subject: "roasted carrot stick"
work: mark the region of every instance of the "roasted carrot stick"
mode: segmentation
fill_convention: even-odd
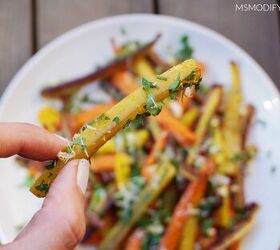
[[[115,161],[115,155],[113,154],[109,154],[105,155],[97,155],[91,158],[91,169],[96,173],[105,172],[114,171]]]
[[[153,175],[155,170],[156,170],[153,164],[157,162],[158,158],[158,156],[157,154],[166,146],[167,142],[168,135],[167,132],[163,132],[157,139],[152,148],[150,153],[146,158],[144,162],[143,166],[141,170],[141,174],[148,180],[150,180]]]
[[[125,250],[142,250],[142,243],[144,239],[145,235],[144,231],[140,229],[136,229],[130,236],[127,241],[126,245]]]
[[[193,131],[183,125],[180,121],[173,117],[169,111],[167,109],[163,108],[161,114],[156,117],[155,118],[158,123],[165,129],[172,134],[177,141],[183,145],[191,145],[194,143],[195,139],[195,135]]]
[[[139,84],[135,81],[135,77],[130,72],[126,71],[119,71],[114,74],[111,79],[113,85],[122,93],[126,95],[127,95],[131,93],[139,87]]]
[[[114,106],[114,103],[112,101],[111,103],[101,104],[95,105],[85,111],[82,112],[74,115],[70,115],[68,118],[68,121],[70,129],[73,134],[79,130],[83,125],[93,119],[94,119],[103,113],[107,111]]]
[[[207,177],[214,167],[214,160],[209,159],[206,164],[203,170],[200,174],[197,179],[191,182],[182,195],[179,201],[176,206],[170,222],[160,243],[159,250],[176,250],[179,244],[182,234],[184,227],[186,221],[189,216],[187,211],[190,206],[195,207],[197,206],[203,196],[207,186]]]

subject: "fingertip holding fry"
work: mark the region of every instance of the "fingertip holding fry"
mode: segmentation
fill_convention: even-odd
[[[85,194],[87,187],[89,175],[89,161],[85,159],[81,159],[80,161],[79,159],[77,174],[77,184],[81,190],[83,194]]]

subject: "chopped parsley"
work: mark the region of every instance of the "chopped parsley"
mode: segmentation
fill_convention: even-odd
[[[202,230],[205,235],[208,235],[209,229],[213,227],[214,222],[213,219],[209,218],[205,220],[202,222]]]
[[[82,139],[81,135],[78,134],[77,136],[74,136],[73,140],[72,145],[78,145],[80,146],[82,150],[86,150],[86,144],[84,142],[83,137]]]
[[[149,89],[155,88],[157,87],[156,83],[146,80],[148,79],[142,78],[142,83],[143,89],[145,92],[149,92],[151,90]]]
[[[157,115],[161,112],[162,108],[162,104],[160,102],[156,102],[155,97],[154,99],[154,94],[152,93],[147,93],[146,106],[147,111],[152,115],[155,116]]]
[[[45,183],[44,180],[39,184],[39,185],[35,187],[37,189],[35,190],[46,192],[47,193],[49,189],[49,184]]]
[[[190,58],[191,56],[192,58],[193,50],[189,43],[189,39],[187,35],[183,35],[180,40],[181,46],[181,48],[177,51],[176,56],[177,59],[182,60],[182,61]]]
[[[118,125],[120,123],[120,119],[117,115],[115,118],[114,116],[113,122],[114,122]]]
[[[49,170],[54,168],[56,164],[56,161],[52,161],[48,163],[48,164],[44,167]],[[67,148],[68,148],[68,147],[67,146]]]
[[[169,94],[171,99],[175,99],[177,96],[179,92],[179,88],[181,83],[180,80],[180,74],[178,74],[177,78],[175,80],[171,85],[169,89]]]
[[[235,154],[229,159],[233,162],[237,162],[236,163],[243,161],[245,157],[245,154],[242,152],[240,152]]]

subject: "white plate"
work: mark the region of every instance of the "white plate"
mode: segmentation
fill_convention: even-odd
[[[128,39],[138,39],[142,41],[149,41],[159,32],[163,34],[155,49],[165,56],[171,55],[170,44],[175,50],[179,43],[179,37],[186,32],[190,37],[190,42],[195,50],[195,57],[207,63],[207,81],[214,81],[226,85],[230,84],[230,76],[229,61],[233,60],[240,64],[245,100],[254,104],[257,109],[257,117],[265,121],[266,125],[256,124],[253,129],[250,140],[258,144],[260,153],[252,166],[252,171],[246,180],[246,192],[248,201],[257,201],[261,206],[256,225],[250,235],[246,238],[245,249],[264,250],[268,249],[275,250],[280,247],[280,170],[279,166],[280,132],[280,118],[279,93],[268,76],[250,56],[230,41],[211,30],[191,22],[171,17],[139,14],[140,15],[129,15],[107,18],[89,23],[70,31],[56,39],[30,59],[14,78],[2,97],[0,109],[0,121],[23,121],[37,123],[36,117],[39,107],[44,103],[39,94],[40,89],[48,83],[68,79],[86,73],[98,64],[102,64],[112,57],[110,38],[114,37],[119,41],[124,41]],[[12,240],[16,234],[16,226],[27,221],[40,206],[41,201],[19,186],[24,176],[24,171],[19,169],[14,163],[12,159],[2,159],[0,166],[0,239],[4,243]],[[122,35],[120,30],[124,26],[127,35]],[[273,166],[277,167],[275,173],[270,173]]]

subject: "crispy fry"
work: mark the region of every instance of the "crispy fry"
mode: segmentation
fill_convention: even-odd
[[[95,105],[88,109],[77,114],[69,115],[67,117],[68,123],[72,134],[76,133],[84,124],[94,119],[103,113],[107,111],[114,106],[114,102],[110,102],[112,103],[100,104]]]
[[[135,52],[116,60],[105,66],[99,69],[84,76],[62,83],[61,84],[43,89],[41,93],[44,97],[55,98],[69,96],[82,87],[94,81],[108,77],[118,71],[126,68],[128,61],[132,61],[136,59],[140,56],[147,54],[157,41],[161,37],[158,35],[150,42],[149,42],[137,50]]]
[[[204,110],[201,116],[195,129],[195,142],[193,146],[190,151],[187,161],[190,166],[193,162],[198,151],[199,147],[203,141],[206,133],[207,133],[208,127],[210,120],[216,112],[217,108],[220,103],[222,94],[222,89],[219,87],[214,87],[210,92],[206,102]]]
[[[78,159],[91,157],[100,147],[126,125],[129,120],[133,120],[138,114],[142,114],[146,112],[146,108],[145,106],[147,98],[146,92],[141,88],[139,88],[115,105],[108,111],[97,119],[90,122],[81,129],[80,134],[75,135],[71,144],[71,148],[67,148],[69,152],[63,152],[60,154],[60,158],[56,164],[50,169],[45,170],[35,183],[31,188],[31,192],[40,197],[45,197],[46,194],[51,184],[59,172],[65,165],[69,159],[76,158]],[[195,60],[188,60],[176,66],[175,66],[161,75],[163,77],[168,79],[166,81],[157,79],[153,80],[157,83],[157,88],[153,88],[151,91],[156,101],[164,100],[169,94],[169,88],[178,77],[182,80],[186,79],[191,74],[195,74],[190,83],[194,83],[200,80],[200,70],[197,66]]]
[[[135,80],[135,79],[131,73],[127,71],[121,71],[117,72],[113,75],[111,80],[113,85],[122,93],[125,95],[127,95],[131,93],[136,90],[139,86],[139,85]]]
[[[185,146],[194,144],[195,139],[195,135],[189,128],[184,126],[178,119],[174,118],[171,114],[167,109],[163,109],[160,115],[158,115],[155,119],[159,124],[171,134],[172,134],[177,141],[181,144]]]

